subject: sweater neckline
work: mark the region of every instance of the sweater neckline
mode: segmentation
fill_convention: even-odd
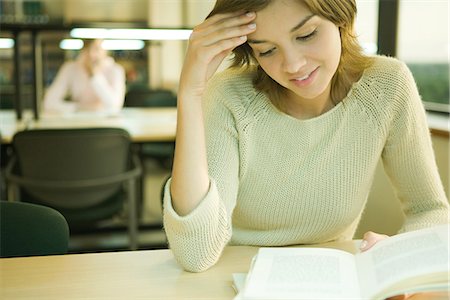
[[[264,99],[267,103],[271,110],[280,116],[287,119],[287,120],[305,124],[308,123],[320,122],[320,121],[329,119],[338,114],[343,109],[350,104],[350,102],[353,98],[352,96],[354,92],[366,79],[367,75],[366,73],[367,69],[365,69],[360,79],[354,83],[353,83],[346,96],[336,105],[332,108],[326,112],[315,117],[304,119],[299,119],[292,116],[278,109],[270,100],[268,96],[264,94]]]
[[[306,124],[306,123],[319,122],[320,120],[329,118],[338,112],[343,105],[344,100],[348,98],[346,97],[331,109],[324,113],[314,117],[305,119],[300,119],[290,115],[282,111],[275,106],[272,102],[267,95],[264,95],[264,100],[267,104],[268,105],[270,110],[279,116],[286,119],[286,120]]]

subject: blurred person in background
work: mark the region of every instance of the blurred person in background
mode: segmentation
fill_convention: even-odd
[[[125,85],[125,71],[123,67],[115,62],[113,58],[108,55],[106,50],[102,46],[103,40],[99,39],[93,40],[85,40],[83,48],[76,60],[65,62],[60,69],[53,82],[45,93],[43,104],[43,109],[45,113],[70,113],[78,111],[90,111],[97,112],[116,113],[120,111],[123,105],[126,86]],[[71,101],[64,100],[69,96]]]

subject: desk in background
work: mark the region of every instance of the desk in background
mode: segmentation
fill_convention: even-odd
[[[112,116],[108,116],[103,114],[89,113],[79,113],[61,116],[57,115],[43,115],[38,121],[34,120],[31,112],[26,112],[21,120],[16,120],[15,113],[13,110],[0,110],[0,131],[3,143],[7,144],[11,142],[14,135],[17,131],[29,129],[73,128],[100,127],[118,127],[126,129],[130,134],[134,143],[150,142],[175,141],[176,125],[176,119],[177,113],[176,108],[123,108],[119,114]]]
[[[149,142],[175,142],[177,110],[174,106],[169,108],[123,108],[117,115],[109,116],[104,114],[94,113],[79,113],[64,115],[42,115],[40,119],[35,121],[31,111],[25,112],[21,120],[17,120],[14,110],[0,110],[0,122],[1,144],[10,144],[15,133],[22,130],[41,129],[70,128],[105,127],[117,127],[122,128],[128,131],[131,137],[133,143],[138,144]],[[141,176],[138,198],[144,198],[144,192],[145,178]],[[138,150],[139,154],[141,150]]]
[[[2,143],[10,143],[15,132],[26,129],[43,128],[98,127],[121,127],[128,130],[133,140],[138,143],[143,142],[155,142],[174,141],[176,129],[176,108],[136,108],[124,107],[117,116],[107,116],[102,114],[88,113],[79,113],[62,116],[43,115],[38,121],[35,121],[31,111],[25,111],[22,120],[16,120],[16,115],[14,110],[0,110],[0,131],[2,139]],[[441,114],[427,113],[428,122],[431,132],[439,135],[448,136],[450,128],[449,117]]]

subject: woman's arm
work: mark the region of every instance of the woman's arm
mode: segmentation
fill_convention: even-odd
[[[239,152],[239,133],[237,119],[243,108],[241,101],[242,94],[234,90],[228,83],[235,78],[229,71],[211,78],[202,100],[205,126],[205,138],[207,146],[208,172],[210,182],[208,191],[197,207],[187,215],[180,216],[173,208],[169,190],[171,181],[166,186],[164,197],[164,225],[170,247],[178,261],[186,270],[198,272],[211,267],[218,260],[225,245],[230,241],[232,234],[232,213],[236,204],[239,184],[239,175],[241,154]]]
[[[180,80],[178,95],[178,113],[176,147],[172,177],[166,186],[164,204],[164,225],[169,243],[176,259],[186,270],[196,272],[203,271],[214,265],[231,237],[231,215],[237,195],[239,161],[237,135],[232,113],[222,100],[228,95],[216,91],[223,88],[222,81],[216,80],[206,89],[207,82],[217,69],[225,57],[237,46],[245,42],[245,38],[240,38],[254,29],[247,26],[254,18],[254,14],[246,15],[242,12],[214,16],[195,28],[190,40]]]
[[[197,207],[206,194],[210,186],[207,161],[204,122],[201,102],[207,82],[216,71],[224,59],[230,54],[233,49],[246,42],[246,35],[254,31],[254,26],[247,26],[255,18],[255,14],[246,14],[239,12],[213,16],[195,28],[191,36],[185,60],[181,74],[178,95],[178,111],[176,144],[171,185],[172,206],[177,213],[182,216],[188,214]]]
[[[406,65],[402,63],[399,67],[396,79],[397,92],[392,98],[392,113],[389,134],[382,156],[385,169],[396,191],[398,197],[402,203],[403,210],[406,218],[405,223],[401,231],[408,231],[445,223],[449,223],[449,206],[438,171],[433,150],[425,112],[412,75]]]
[[[101,100],[103,104],[104,109],[110,112],[118,112],[122,108],[124,100],[126,86],[125,88],[125,72],[123,68],[118,64],[114,64],[113,68],[108,68],[109,75],[111,79],[108,82],[108,80],[103,73],[99,71],[94,73],[90,80],[91,85],[98,96]]]
[[[43,102],[43,108],[44,112],[51,113],[68,113],[76,111],[76,104],[67,102],[64,99],[69,91],[69,82],[72,75],[73,77],[73,62],[67,62],[62,65],[50,87],[46,91]]]

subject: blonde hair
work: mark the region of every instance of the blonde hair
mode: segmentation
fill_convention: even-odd
[[[331,84],[331,99],[334,104],[339,103],[348,93],[353,83],[358,81],[365,69],[372,65],[373,58],[366,56],[358,42],[354,29],[354,25],[357,9],[355,0],[297,0],[307,7],[311,12],[330,21],[339,28],[341,43],[341,57],[337,70],[332,79]],[[258,11],[263,9],[268,6],[271,2],[276,0],[218,0],[208,17],[216,14],[240,11]],[[266,93],[270,99],[279,109],[283,109],[281,99],[286,92],[286,88],[280,85],[264,72],[260,66],[258,66],[256,76],[254,80],[254,85],[256,89]],[[251,48],[247,43],[246,43],[232,50],[234,55],[231,67],[236,67],[249,66],[253,64],[258,64]]]

